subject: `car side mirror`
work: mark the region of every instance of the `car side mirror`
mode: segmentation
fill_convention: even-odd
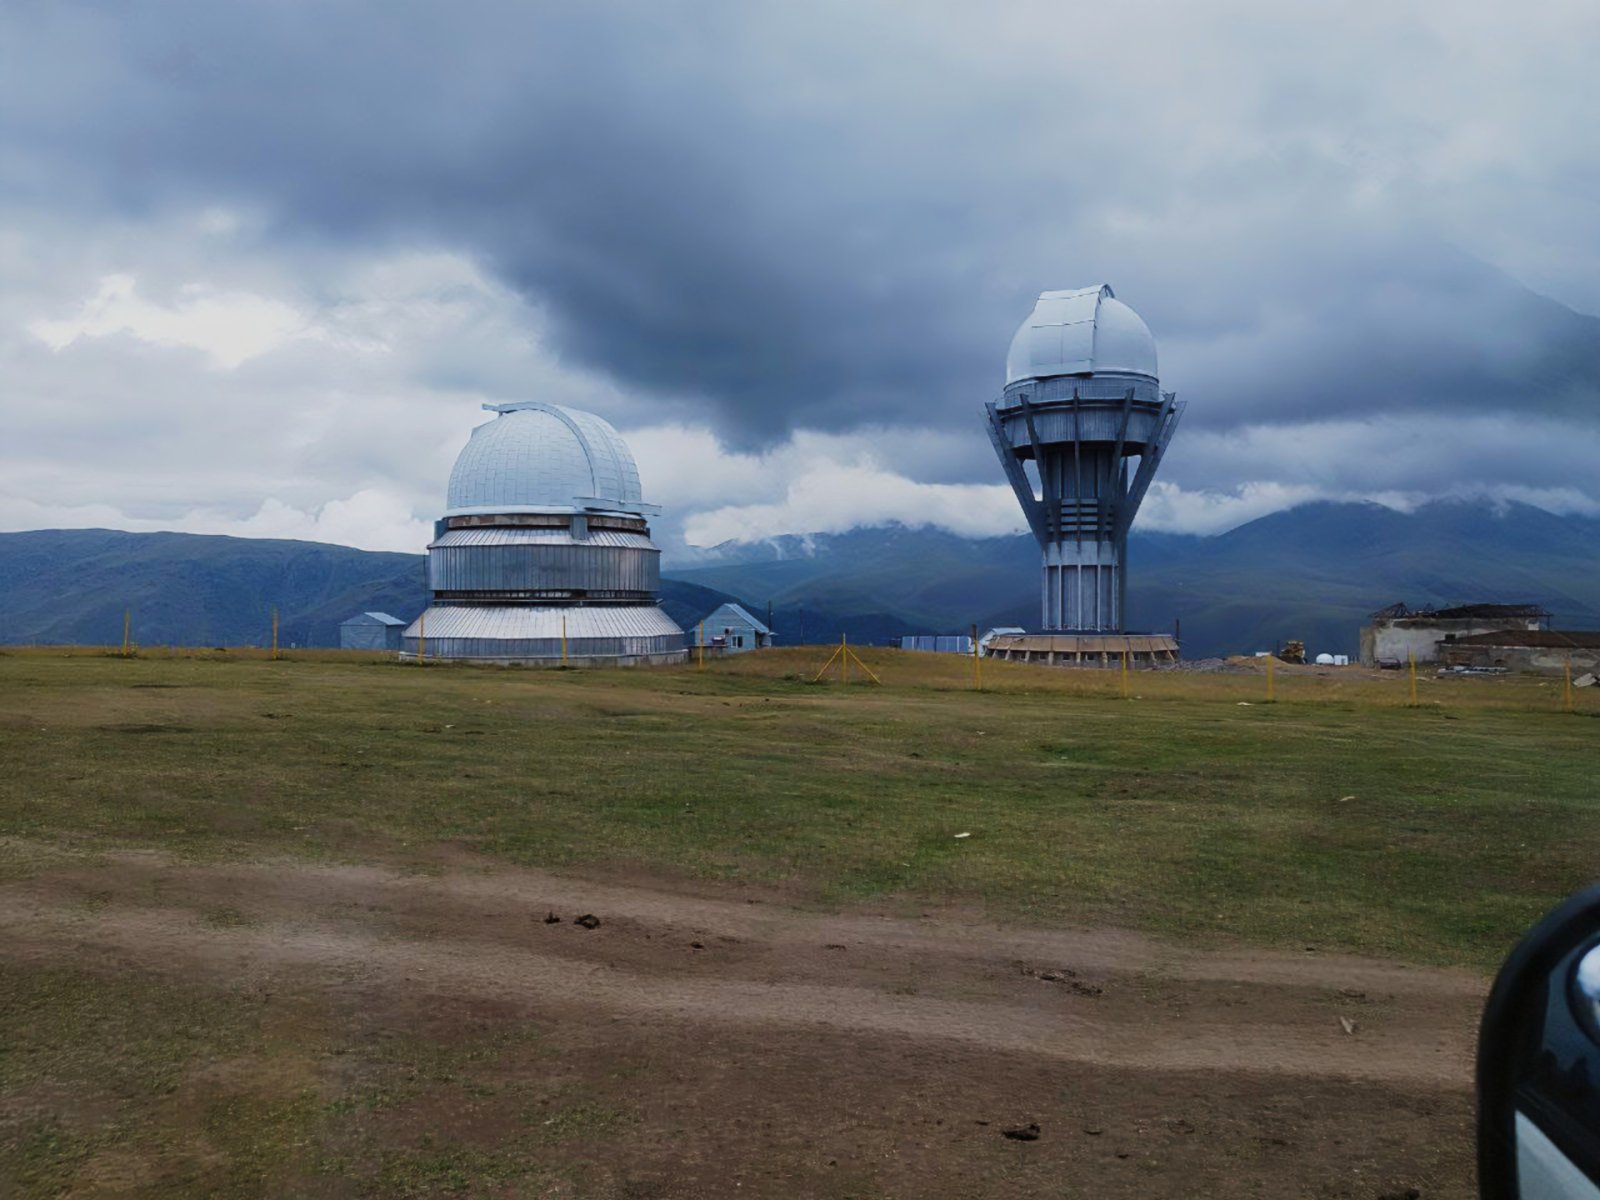
[[[1600,1200],[1600,888],[1599,884],[1573,896],[1544,917],[1519,942],[1501,968],[1489,996],[1480,1029],[1477,1068],[1479,1193],[1482,1200]]]

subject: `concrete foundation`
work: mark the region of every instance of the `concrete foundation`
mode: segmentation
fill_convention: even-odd
[[[1600,669],[1600,632],[1565,633],[1554,631],[1542,631],[1538,636],[1484,635],[1468,640],[1442,643],[1439,648],[1439,662],[1446,667],[1501,668],[1509,671],[1561,675],[1570,667],[1574,676]]]
[[[1020,634],[997,634],[987,641],[984,657],[1052,666],[1120,668],[1125,659],[1129,667],[1146,667],[1179,662],[1179,645],[1170,635],[1147,634],[1061,633],[1024,633]]]

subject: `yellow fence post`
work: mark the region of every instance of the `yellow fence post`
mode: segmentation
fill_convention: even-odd
[[[831,667],[833,663],[840,655],[842,647],[836,648],[813,679],[813,683],[820,681],[822,678]]]
[[[1409,704],[1413,707],[1419,706],[1417,683],[1416,666],[1413,652],[1408,649],[1409,687]]]
[[[425,663],[426,655],[425,612],[419,618],[419,646],[418,659],[419,665]]]
[[[863,674],[875,684],[882,684],[881,678],[857,655],[849,648],[846,635],[841,634],[840,644],[835,648],[827,661],[813,678],[812,683],[819,682],[828,672],[836,661],[840,664],[841,682],[849,683],[849,669],[852,659]]]
[[[703,671],[704,667],[704,623],[702,619],[698,626],[698,669]]]
[[[561,620],[561,661],[566,664],[568,657],[567,632],[567,624],[565,615],[563,614]]]
[[[1267,658],[1267,699],[1270,703],[1275,701],[1275,681],[1274,677],[1276,656],[1270,654]]]
[[[1574,692],[1572,681],[1570,655],[1564,664],[1563,708],[1565,712],[1571,713],[1575,711]]]
[[[271,617],[272,639],[272,650],[271,657],[275,660],[279,658],[279,616],[278,609],[273,607]]]
[[[1121,698],[1125,700],[1130,698],[1129,646],[1125,640],[1124,652],[1121,658]]]
[[[125,658],[130,656],[131,611],[131,609],[125,609],[124,628],[121,656]]]
[[[848,652],[849,656],[854,657],[856,664],[864,674],[865,674],[875,683],[881,685],[882,681],[867,665],[861,658],[853,652]]]

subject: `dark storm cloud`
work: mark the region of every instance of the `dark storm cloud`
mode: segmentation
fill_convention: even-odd
[[[827,93],[830,56],[848,78],[877,52],[821,41],[814,105],[772,94],[796,82],[778,47],[747,28],[736,10],[637,8],[628,13],[501,8],[464,22],[441,8],[240,11],[206,5],[157,27],[115,21],[104,12],[42,17],[29,34],[53,47],[42,59],[78,63],[71,85],[19,60],[7,93],[33,93],[33,103],[10,109],[7,141],[27,148],[10,181],[93,206],[152,207],[202,198],[270,206],[280,237],[432,239],[468,249],[546,306],[559,352],[641,389],[718,405],[732,441],[769,439],[799,422],[826,428],[910,415],[980,388],[1023,288],[993,307],[989,329],[973,321],[973,305],[994,298],[982,256],[955,249],[974,240],[959,146],[947,162],[932,163],[934,131],[915,127],[916,104],[898,100],[905,129],[871,127],[883,115]]]
[[[1231,4],[1206,23],[1135,5],[1114,16],[1027,5],[989,15],[920,5],[217,5],[12,8],[0,86],[1,182],[32,203],[129,213],[216,202],[264,209],[272,240],[442,244],[469,252],[544,309],[556,352],[653,398],[661,415],[707,419],[731,447],[769,445],[793,430],[924,423],[964,428],[996,386],[1006,343],[1037,290],[1109,279],[1161,339],[1166,380],[1191,400],[1191,428],[1441,409],[1488,412],[1506,404],[1593,427],[1600,324],[1535,295],[1453,242],[1490,219],[1440,201],[1466,174],[1437,102],[1408,93],[1408,80],[1448,69],[1442,26],[1411,8],[1334,27],[1276,17],[1242,22]],[[1552,177],[1584,176],[1559,147],[1550,149]],[[1513,156],[1516,129],[1483,126]]]

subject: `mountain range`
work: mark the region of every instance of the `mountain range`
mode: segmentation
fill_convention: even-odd
[[[1374,504],[1317,503],[1279,512],[1213,537],[1135,532],[1130,542],[1129,627],[1165,631],[1181,626],[1184,655],[1193,658],[1266,649],[1294,637],[1316,652],[1353,653],[1366,614],[1400,599],[1414,606],[1485,601],[1542,604],[1563,628],[1600,628],[1600,520],[1512,504],[1439,502],[1405,513]],[[364,551],[331,544],[171,533],[138,534],[104,530],[41,530],[0,535],[0,643],[118,643],[125,611],[132,611],[135,640],[143,644],[230,645],[265,643],[276,607],[283,646],[336,646],[339,621],[362,610],[380,610],[411,620],[427,603],[422,556]],[[763,620],[770,609],[779,644],[831,641],[844,632],[857,642],[883,642],[907,633],[1037,624],[1038,550],[1027,535],[969,540],[937,529],[889,525],[834,534],[790,535],[714,547],[692,564],[667,571],[662,606],[685,629],[733,597]]]
[[[327,543],[175,533],[136,533],[93,529],[0,533],[0,643],[120,644],[125,613],[131,613],[134,640],[145,645],[261,645],[270,642],[273,609],[278,610],[280,646],[338,646],[340,621],[362,611],[384,611],[410,621],[428,601],[423,555],[366,551]],[[731,597],[693,583],[666,581],[662,596],[663,608],[681,624],[697,620]]]
[[[1359,629],[1370,612],[1401,599],[1414,607],[1483,601],[1542,603],[1567,628],[1600,628],[1600,519],[1558,515],[1520,504],[1436,502],[1407,513],[1371,503],[1314,503],[1278,512],[1212,537],[1134,532],[1129,545],[1129,628],[1181,632],[1186,658],[1250,652],[1297,637],[1317,651],[1355,654]],[[773,604],[779,641],[793,640],[807,609],[873,614],[883,626],[949,632],[1000,625],[1037,626],[1039,551],[1028,534],[971,540],[937,530],[890,526],[830,535],[788,536],[716,547],[712,562],[672,572],[672,577]]]

